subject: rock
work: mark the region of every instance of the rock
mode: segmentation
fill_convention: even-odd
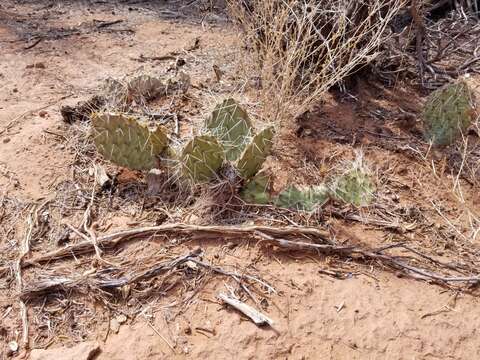
[[[96,355],[100,353],[100,347],[97,343],[89,342],[85,342],[76,345],[70,348],[64,347],[42,350],[44,349],[35,349],[31,351],[29,360],[55,360],[59,359],[66,360],[93,360]]]
[[[19,348],[19,346],[17,342],[15,341],[10,341],[8,344],[8,349],[7,353],[10,355],[11,355],[17,352]]]
[[[118,315],[116,318],[116,320],[117,320],[119,324],[123,324],[127,321],[127,317],[125,315],[121,314],[122,315]]]
[[[42,110],[38,113],[40,117],[45,118],[48,114],[48,112],[44,110]]]
[[[97,164],[94,164],[94,169],[93,173],[94,173],[97,184],[102,188],[104,188],[111,184],[111,180],[107,173],[106,172],[105,168]]]
[[[113,333],[117,334],[119,331],[121,324],[117,316],[117,318],[112,319],[110,322],[110,329]]]

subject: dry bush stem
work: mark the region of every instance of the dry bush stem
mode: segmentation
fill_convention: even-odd
[[[230,5],[231,13],[243,28],[246,40],[257,52],[259,59],[258,73],[262,82],[262,92],[265,114],[271,121],[286,120],[304,113],[312,103],[316,102],[333,86],[341,83],[343,79],[375,59],[382,44],[390,36],[389,29],[390,22],[406,4],[406,0],[374,0],[367,2],[359,2],[304,0],[284,0],[280,2],[269,0],[252,0],[247,2],[231,0]]]

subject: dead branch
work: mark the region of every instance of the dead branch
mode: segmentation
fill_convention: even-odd
[[[220,299],[242,313],[253,321],[256,325],[261,326],[267,325],[272,326],[274,322],[268,317],[262,313],[245,303],[232,296],[228,296],[222,293],[218,295],[219,299]]]
[[[358,260],[372,260],[377,262],[392,269],[400,271],[406,275],[417,279],[434,281],[446,283],[453,282],[463,282],[476,284],[480,282],[480,275],[455,277],[450,276],[446,276],[428,271],[411,265],[399,260],[397,256],[386,255],[381,253],[386,249],[385,247],[380,250],[371,250],[353,246],[341,246],[314,244],[309,243],[292,241],[281,239],[275,239],[259,232],[257,234],[264,238],[266,241],[271,242],[280,247],[289,249],[309,251],[325,254],[334,254],[343,257],[347,257]],[[418,251],[412,251],[408,246],[401,246],[406,250],[414,253],[418,255]],[[386,248],[392,248],[396,246],[390,245]]]
[[[161,226],[133,229],[103,236],[98,239],[98,245],[105,248],[117,245],[128,240],[140,240],[168,234],[195,236],[197,238],[208,238],[217,237],[222,240],[239,241],[243,242],[255,240],[261,243],[270,244],[282,249],[297,251],[306,251],[324,255],[335,255],[341,258],[354,260],[360,262],[376,262],[386,267],[413,278],[440,283],[463,283],[476,284],[480,282],[480,275],[466,276],[458,269],[453,268],[463,276],[453,276],[432,272],[426,269],[417,267],[405,262],[405,256],[386,255],[385,251],[401,247],[395,244],[379,249],[371,249],[350,245],[339,245],[327,240],[324,231],[313,228],[291,227],[277,228],[266,226],[248,226],[244,227],[232,226],[201,226],[181,224],[168,224]],[[26,266],[94,252],[94,248],[90,240],[47,254],[25,261]],[[149,269],[145,272],[127,279],[111,280],[95,283],[100,287],[117,287],[126,284],[130,281],[137,281],[147,275],[153,270]],[[419,255],[419,250],[412,251],[408,246],[402,246],[403,250],[413,255]],[[438,268],[452,270],[452,265],[446,266],[440,262],[435,262]],[[421,255],[420,258],[427,258],[431,262],[433,258]],[[63,284],[52,284],[57,287]],[[160,264],[160,270],[164,265]]]
[[[285,227],[279,228],[268,226],[201,226],[182,224],[167,224],[162,226],[140,228],[123,231],[100,237],[97,240],[98,246],[103,249],[114,247],[121,243],[131,240],[149,238],[161,236],[168,234],[185,235],[190,235],[217,236],[222,239],[239,240],[243,237],[247,239],[252,239],[257,231],[273,236],[301,238],[308,239],[315,242],[328,244],[332,244],[327,231],[311,227]],[[88,240],[23,261],[22,266],[23,268],[38,264],[90,253],[94,252],[95,248],[90,240]],[[0,268],[0,274],[9,270],[9,267]]]

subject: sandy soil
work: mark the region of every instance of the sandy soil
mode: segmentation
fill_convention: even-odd
[[[206,257],[214,263],[241,269],[253,269],[276,288],[277,293],[267,296],[263,293],[255,294],[263,311],[276,322],[273,328],[259,328],[238,313],[222,305],[216,297],[230,283],[228,278],[213,277],[203,282],[197,294],[192,287],[162,292],[137,304],[117,304],[113,306],[91,302],[87,295],[72,301],[69,306],[88,303],[89,314],[68,320],[82,325],[65,333],[61,326],[53,327],[55,312],[49,319],[32,303],[30,343],[32,349],[41,348],[51,349],[74,346],[82,341],[97,342],[101,350],[96,359],[161,359],[165,358],[260,359],[480,359],[478,299],[475,295],[401,277],[374,264],[349,264],[330,257],[318,257],[278,252],[252,246],[222,246],[187,241],[175,250],[177,255],[197,246],[205,247]],[[152,57],[183,51],[198,39],[200,46],[189,54],[185,70],[190,74],[197,93],[206,92],[205,99],[229,93],[231,79],[236,77],[231,60],[237,52],[236,34],[219,15],[209,14],[204,22],[188,14],[177,17],[178,9],[162,2],[154,6],[147,3],[115,5],[102,2],[50,2],[20,2],[8,0],[0,5],[0,196],[30,203],[49,198],[62,183],[71,179],[75,159],[64,140],[69,128],[62,121],[59,110],[62,105],[72,105],[93,95],[106,77],[119,77],[142,69],[151,70],[168,67],[168,61],[137,61],[141,56]],[[278,170],[276,187],[282,188],[287,182],[308,183],[312,180],[302,168],[305,162],[315,165],[320,172],[334,168],[339,160],[353,158],[355,148],[362,148],[382,183],[381,190],[406,209],[418,209],[429,224],[400,236],[443,259],[478,264],[475,252],[479,241],[466,243],[431,206],[431,198],[464,237],[470,234],[468,214],[451,193],[452,176],[434,176],[428,163],[414,160],[399,152],[386,149],[374,134],[417,136],[415,125],[400,119],[398,108],[417,114],[422,97],[407,97],[404,89],[376,89],[362,83],[358,85],[361,102],[340,101],[334,95],[322,110],[299,122],[296,134],[285,135],[276,147],[271,166]],[[21,328],[13,279],[1,282],[0,310],[0,359],[12,356],[28,357],[27,353],[8,354],[8,342],[18,340]],[[325,225],[333,228],[338,240],[374,246],[387,242],[393,235],[384,229],[340,219],[327,219]],[[18,244],[25,227],[23,221],[1,241],[5,254],[2,266]],[[136,215],[120,213],[104,219],[112,225],[107,231],[141,221]],[[478,212],[479,192],[466,182],[461,182],[465,203]],[[148,241],[139,252],[144,255],[165,250],[163,242]],[[227,74],[222,86],[216,85],[213,65],[220,66]],[[118,332],[111,330],[111,321],[120,314],[128,315]],[[201,103],[191,111],[193,117],[201,116],[211,104]],[[46,240],[33,249],[40,252],[55,246]],[[191,295],[188,306],[176,306],[175,301]],[[99,21],[123,20],[112,26],[98,27]],[[79,262],[68,271],[81,273],[85,264]],[[344,279],[326,275],[336,268]],[[143,312],[133,314],[129,308],[140,307]],[[57,298],[48,298],[56,307],[61,305]],[[32,272],[25,281],[34,281],[36,275]],[[383,108],[381,116],[370,110]]]

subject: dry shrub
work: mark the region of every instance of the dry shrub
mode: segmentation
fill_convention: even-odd
[[[299,115],[308,109],[312,102],[316,101],[330,88],[375,59],[382,44],[391,34],[389,23],[405,6],[407,0],[367,0],[357,1],[335,0],[246,0],[240,1],[230,0],[230,11],[243,30],[248,45],[254,50],[258,61],[249,61],[259,65],[256,69],[260,78],[265,115],[272,120],[280,120]]]

